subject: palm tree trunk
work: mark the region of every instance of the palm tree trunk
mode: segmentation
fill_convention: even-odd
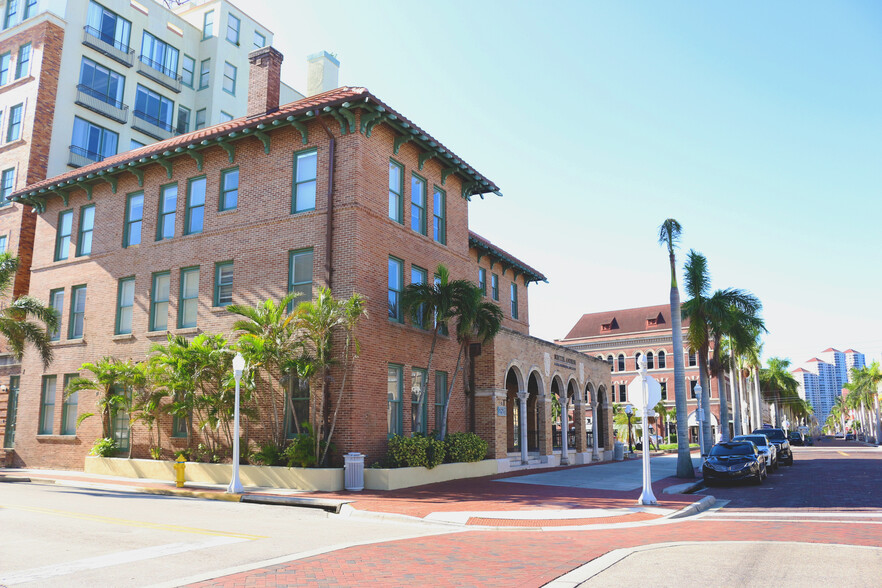
[[[721,441],[729,441],[729,418],[728,401],[726,393],[726,388],[724,380],[724,371],[720,359],[721,354],[720,347],[722,342],[720,336],[715,336],[714,341],[714,348],[713,357],[714,375],[717,383],[720,401],[720,437]]]
[[[759,371],[757,366],[753,366],[753,380],[754,378],[753,387],[753,400],[755,408],[755,415],[752,430],[762,428],[763,424],[761,398],[759,379]]]
[[[445,399],[444,410],[444,418],[442,422],[441,439],[445,438],[447,430],[447,423],[450,400],[452,395],[457,375],[458,375],[464,350],[468,344],[468,340],[465,340],[461,346],[457,357],[457,361]]]
[[[741,415],[741,410],[740,387],[735,377],[734,356],[730,355],[729,370],[729,377],[732,388],[734,427],[734,432],[736,436],[742,434]]]
[[[335,404],[331,424],[326,440],[325,446],[322,453],[321,458],[317,465],[321,467],[325,462],[335,428],[340,405],[341,405],[348,375],[349,366],[351,335],[347,333],[343,354],[343,373],[342,380]]]
[[[704,410],[704,421],[705,423],[703,435],[704,442],[703,455],[707,454],[714,443],[711,422],[712,424],[710,401],[710,384],[708,376],[708,359],[707,361],[708,350],[705,345],[699,352],[698,362],[700,382],[702,387],[701,398],[701,403]]]
[[[679,292],[676,283],[676,272],[673,254],[670,254],[670,261],[672,281],[670,292],[670,299],[673,349],[675,402],[677,431],[678,450],[677,467],[677,478],[695,478],[695,473],[690,452],[688,434],[688,419],[682,333],[682,319]]]

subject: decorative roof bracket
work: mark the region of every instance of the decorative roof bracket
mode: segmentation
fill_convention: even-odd
[[[137,178],[139,187],[143,187],[144,183],[144,172],[142,169],[131,167],[127,170],[131,173]]]
[[[348,121],[349,125],[348,132],[351,133],[356,133],[356,118],[353,112],[349,110],[345,107],[338,109],[339,114]]]
[[[234,163],[235,155],[235,148],[233,144],[226,142],[219,142],[218,144],[228,155],[228,159],[230,164]]]
[[[394,154],[398,154],[401,146],[406,143],[413,140],[413,135],[400,135],[395,137],[393,144],[393,150]]]
[[[270,153],[270,139],[269,135],[261,131],[254,131],[254,135],[263,143],[265,155]]]
[[[419,170],[422,170],[426,161],[433,158],[437,155],[435,151],[427,151],[419,154],[418,159],[418,166]]]
[[[105,181],[110,184],[113,195],[117,193],[118,177],[109,175],[102,171],[97,174]]]
[[[380,122],[382,122],[382,113],[374,111],[362,112],[360,123],[361,121],[361,132],[370,138],[373,127]]]
[[[203,167],[204,158],[202,153],[196,151],[193,146],[189,146],[186,152],[196,163],[197,171],[202,171]]]
[[[291,125],[293,127],[300,132],[302,140],[302,144],[305,145],[308,143],[308,134],[306,126],[302,123],[295,120],[293,116],[291,116],[286,119]]]
[[[156,162],[160,165],[166,170],[168,179],[172,179],[173,171],[172,162],[167,159],[158,159]]]
[[[441,182],[443,186],[444,184],[445,186],[447,177],[456,172],[456,169],[452,167],[448,167],[441,170]]]

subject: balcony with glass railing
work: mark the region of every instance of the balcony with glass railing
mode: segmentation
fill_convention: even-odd
[[[80,84],[77,88],[75,103],[118,122],[125,124],[128,119],[128,106],[117,100],[86,85]]]
[[[143,75],[159,83],[177,93],[181,92],[182,86],[182,77],[163,65],[142,54],[139,57],[137,71]]]
[[[164,140],[172,137],[174,133],[172,125],[161,120],[149,114],[136,109],[133,112],[132,128],[133,128],[158,140]]]
[[[84,26],[84,33],[83,44],[111,58],[128,67],[132,67],[134,60],[134,49],[130,49],[128,45],[124,45],[113,38],[90,26]]]
[[[69,165],[77,168],[101,161],[105,158],[105,156],[82,147],[74,145],[69,146],[70,153],[69,160]]]

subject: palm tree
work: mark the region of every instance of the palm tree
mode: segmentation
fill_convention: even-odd
[[[690,250],[685,267],[685,291],[691,298],[684,303],[682,309],[682,318],[688,318],[690,322],[687,332],[687,338],[691,351],[696,353],[699,370],[699,382],[702,388],[700,402],[708,417],[710,408],[709,399],[710,388],[707,379],[708,371],[708,358],[710,342],[709,329],[712,319],[713,307],[708,306],[708,293],[710,289],[710,279],[707,268],[706,258],[700,253]],[[703,427],[702,440],[704,451],[708,451],[713,443],[709,424],[710,420],[706,418],[708,424]]]
[[[54,309],[44,306],[42,302],[31,296],[18,296],[8,305],[0,309],[0,331],[15,359],[21,361],[27,344],[33,345],[40,354],[44,367],[48,367],[52,360],[51,334],[59,328],[60,318]],[[0,298],[8,295],[13,283],[19,263],[19,259],[8,253],[1,253],[0,258]]]
[[[682,321],[680,299],[676,273],[675,249],[679,243],[681,232],[681,225],[674,218],[667,218],[659,228],[658,243],[668,248],[671,279],[670,288],[670,302],[672,329],[675,404],[676,414],[678,450],[677,477],[682,478],[694,478],[695,474],[690,452],[687,427],[688,422],[684,360],[683,356]]]
[[[305,358],[300,363],[308,363],[311,373],[320,374],[322,383],[321,406],[317,412],[323,416],[318,434],[322,441],[315,444],[316,462],[319,467],[324,464],[330,446],[352,361],[357,358],[360,352],[360,344],[353,334],[360,319],[366,315],[365,298],[361,295],[356,293],[346,300],[337,300],[332,295],[330,289],[319,287],[315,300],[300,303],[295,312],[294,326],[303,337]],[[342,364],[342,375],[334,408],[333,419],[329,416],[330,399],[329,382],[329,373],[331,366],[338,363]],[[341,331],[345,334],[339,361],[334,353],[333,344],[334,336]]]
[[[501,328],[503,314],[499,306],[492,302],[484,300],[483,292],[476,285],[470,283],[458,290],[451,314],[451,318],[456,321],[456,338],[459,344],[456,366],[445,395],[443,413],[441,424],[440,438],[444,439],[447,432],[447,423],[450,401],[463,358],[471,342],[476,341],[483,344],[493,339]]]
[[[798,383],[789,370],[791,362],[786,359],[771,357],[768,361],[768,368],[760,370],[760,381],[763,394],[775,407],[775,425],[780,426],[780,419],[781,405],[791,403],[798,398]]]
[[[882,423],[880,423],[879,389],[882,384],[882,370],[878,361],[861,368],[852,368],[851,375],[852,383],[846,385],[847,388],[860,392],[865,404],[870,411],[875,413],[875,417],[873,420],[873,433],[877,444],[880,444],[880,434],[882,434]]]
[[[439,265],[436,270],[436,280],[431,283],[409,284],[402,293],[402,307],[405,313],[409,315],[414,324],[426,328],[430,316],[434,321],[431,329],[432,337],[426,371],[427,376],[419,400],[418,412],[423,415],[423,403],[427,402],[432,385],[431,373],[434,355],[439,334],[446,331],[449,321],[454,317],[458,301],[462,299],[473,284],[466,280],[450,280],[449,270],[443,265]]]
[[[230,305],[227,310],[242,317],[234,322],[233,329],[239,332],[237,344],[252,370],[261,370],[265,376],[264,385],[255,388],[263,395],[269,396],[269,403],[259,402],[263,405],[270,404],[272,414],[269,420],[273,441],[280,447],[284,444],[285,436],[284,416],[285,398],[287,398],[289,410],[294,411],[293,403],[289,394],[283,394],[283,401],[279,400],[275,382],[277,378],[285,382],[295,374],[297,365],[296,358],[302,356],[302,344],[296,337],[292,322],[294,315],[288,312],[288,308],[297,293],[289,293],[276,303],[272,300],[267,300],[258,306]],[[295,427],[299,431],[299,417],[293,413]]]

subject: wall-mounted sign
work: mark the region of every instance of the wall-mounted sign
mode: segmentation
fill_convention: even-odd
[[[503,417],[506,416],[506,406],[502,405],[504,406],[498,406],[497,409],[497,416]]]

